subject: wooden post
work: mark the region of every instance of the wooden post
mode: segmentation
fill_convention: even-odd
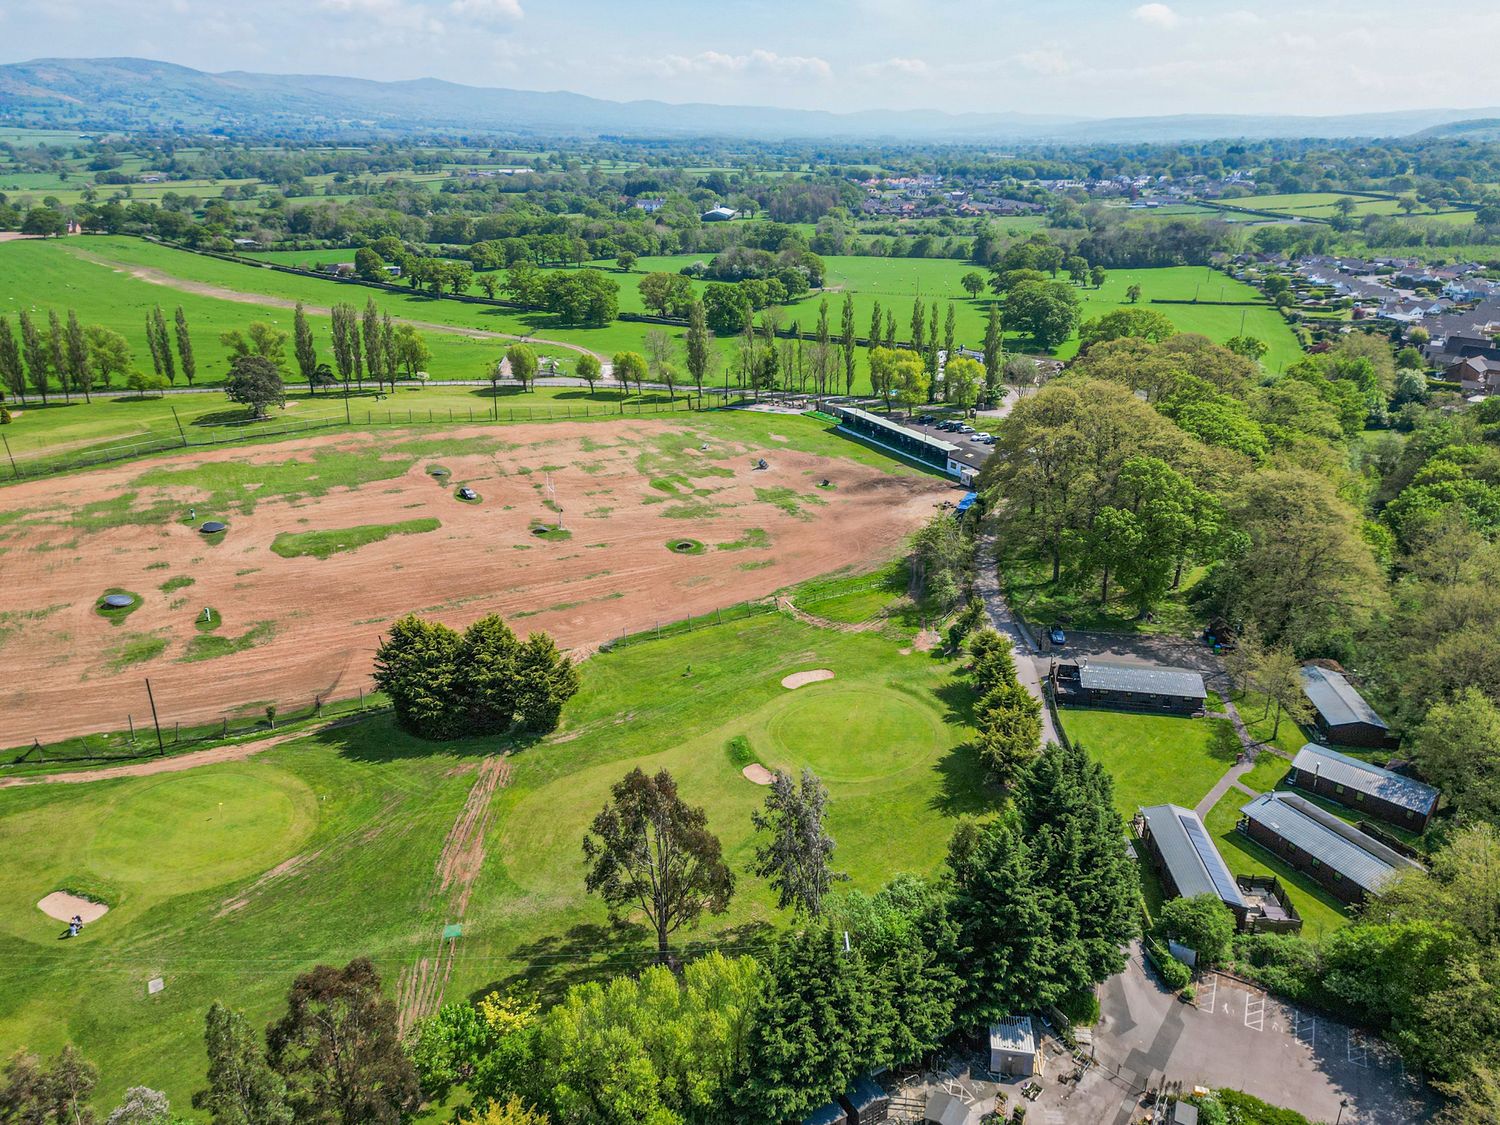
[[[145,682],[151,707],[153,722],[155,729],[158,742],[159,751],[159,755],[164,756],[164,745],[154,700],[148,677]]]
[[[127,714],[127,719],[129,727],[129,740],[133,745],[135,738],[133,724],[133,716]]]
[[[21,475],[17,466],[15,460],[8,443],[8,439],[2,434],[0,434],[0,441],[4,442],[6,452],[8,457],[16,479],[20,479]]]

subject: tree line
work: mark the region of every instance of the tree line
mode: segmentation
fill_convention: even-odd
[[[94,391],[109,389],[117,379],[125,389],[144,393],[174,384],[179,370],[189,386],[193,385],[197,371],[193,345],[184,310],[179,306],[170,329],[159,304],[146,315],[146,334],[155,373],[143,373],[134,369],[132,352],[124,336],[103,325],[83,325],[71,308],[63,319],[54,308],[48,310],[44,329],[26,308],[18,311],[14,331],[8,316],[0,316],[0,396],[7,392],[24,404],[32,393],[46,406],[49,394],[60,391],[66,402],[79,393],[89,402]]]

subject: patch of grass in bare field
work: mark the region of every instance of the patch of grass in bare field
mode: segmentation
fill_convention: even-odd
[[[191,638],[183,655],[179,658],[179,662],[192,662],[217,658],[247,650],[269,641],[275,635],[275,622],[263,621],[255,624],[244,633],[233,637],[203,631]]]
[[[111,671],[119,671],[132,665],[149,661],[162,654],[167,646],[167,639],[162,635],[146,633],[129,634],[121,643],[110,647],[106,654],[106,664]]]
[[[271,544],[272,552],[284,558],[310,557],[322,559],[394,536],[418,534],[437,530],[442,525],[438,519],[427,517],[387,524],[363,525],[348,528],[278,534]]]

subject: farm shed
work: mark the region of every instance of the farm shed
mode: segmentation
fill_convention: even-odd
[[[1314,721],[1317,728],[1329,742],[1354,746],[1394,748],[1398,742],[1382,719],[1343,674],[1317,665],[1302,665],[1301,674],[1304,692],[1314,708]]]
[[[1041,1073],[1044,1067],[1044,1059],[1031,1017],[1022,1015],[1005,1018],[989,1027],[990,1070],[1000,1075],[1030,1077]]]
[[[1419,833],[1425,830],[1437,806],[1440,791],[1423,783],[1330,749],[1309,743],[1303,746],[1294,759],[1287,779],[1292,785],[1387,822]]]
[[[1273,792],[1256,798],[1242,807],[1241,829],[1254,840],[1300,871],[1305,872],[1346,903],[1361,903],[1368,897],[1378,895],[1394,878],[1408,871],[1421,870],[1420,865],[1301,797],[1283,792]]]
[[[1202,674],[1188,669],[1147,665],[1119,664],[1085,659],[1080,661],[1055,663],[1052,672],[1053,686],[1059,703],[1110,708],[1124,708],[1190,714],[1203,709],[1207,696]]]
[[[898,424],[886,418],[858,408],[841,406],[833,408],[841,421],[837,429],[969,483],[977,473],[977,468],[954,460],[963,453],[958,446]]]
[[[1249,905],[1200,818],[1192,811],[1169,803],[1140,809],[1136,822],[1137,831],[1152,858],[1169,896],[1189,898],[1212,893],[1228,906],[1241,926],[1245,924]]]
[[[856,1077],[839,1101],[848,1113],[849,1125],[880,1125],[888,1119],[891,1099],[882,1087],[867,1073]]]

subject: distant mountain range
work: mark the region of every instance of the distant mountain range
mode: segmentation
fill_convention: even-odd
[[[1055,115],[898,110],[849,113],[653,101],[615,102],[572,93],[473,87],[433,79],[387,82],[323,75],[276,75],[236,72],[213,74],[156,60],[120,59],[42,59],[0,66],[0,120],[92,130],[178,127],[191,130],[272,131],[319,135],[337,132],[471,132],[505,135],[672,137],[709,136],[760,139],[924,140],[942,142],[1068,143],[1167,142],[1220,138],[1391,137],[1426,131],[1450,135],[1455,125],[1500,116],[1500,109],[1441,109],[1326,117],[1209,115],[1093,119]]]

